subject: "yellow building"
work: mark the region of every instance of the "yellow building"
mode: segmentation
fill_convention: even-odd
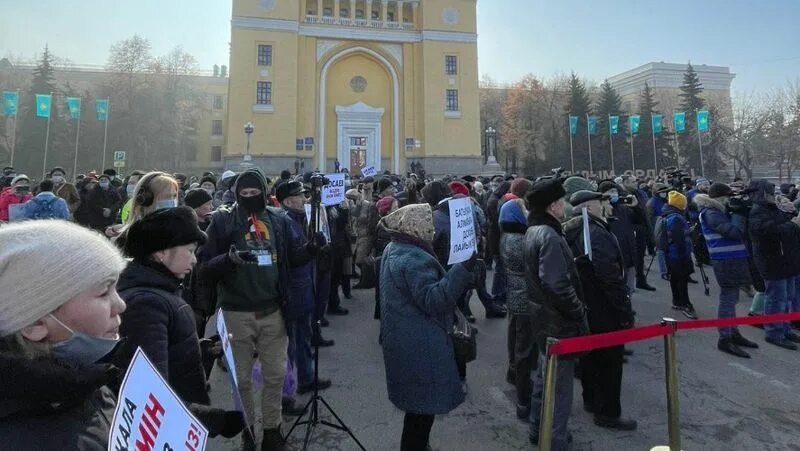
[[[363,165],[397,173],[406,172],[413,162],[421,163],[428,174],[467,173],[481,170],[476,32],[476,0],[293,0],[233,0],[228,115],[224,161],[226,168],[236,169],[245,159],[273,175],[302,161],[304,170],[332,171],[336,161],[356,174]],[[243,126],[253,123],[249,158],[247,154],[247,139]]]

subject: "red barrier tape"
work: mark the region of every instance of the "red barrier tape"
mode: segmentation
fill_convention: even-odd
[[[548,355],[564,355],[621,345],[626,343],[646,340],[672,333],[672,327],[666,324],[658,324],[607,333],[562,339],[548,348]],[[770,315],[753,316],[707,320],[697,320],[677,321],[677,330],[687,330],[708,328],[731,327],[741,325],[747,325],[794,321],[800,321],[800,313],[786,313]]]

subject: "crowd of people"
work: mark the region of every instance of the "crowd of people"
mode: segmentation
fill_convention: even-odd
[[[507,381],[516,388],[516,416],[530,423],[530,441],[538,443],[547,340],[633,328],[636,316],[631,299],[635,292],[657,290],[647,281],[652,264],[671,288],[672,308],[689,319],[697,319],[688,291],[689,283],[708,283],[704,266],[712,268],[719,287],[719,318],[733,318],[742,292],[751,300],[750,315],[800,311],[800,220],[797,214],[798,192],[794,185],[776,186],[765,180],[724,184],[670,170],[654,181],[625,175],[606,181],[554,171],[546,176],[440,177],[389,174],[363,178],[347,176],[344,201],[319,207],[318,220],[311,221],[310,206],[325,178],[320,174],[293,175],[285,170],[273,181],[256,168],[200,176],[134,171],[122,178],[113,170],[80,174],[70,183],[64,168],[55,167],[39,182],[6,166],[0,179],[0,420],[0,437],[14,449],[62,449],[64,443],[77,443],[77,449],[105,449],[119,383],[137,348],[141,348],[181,399],[213,435],[241,436],[242,449],[284,450],[283,417],[302,414],[295,396],[332,387],[332,380],[315,377],[313,348],[336,345],[323,334],[333,317],[349,314],[341,299],[351,299],[353,290],[373,290],[389,400],[405,414],[399,446],[402,451],[426,451],[435,416],[448,413],[465,401],[468,361],[455,343],[454,324],[476,322],[469,300],[476,294],[488,321],[507,317]],[[575,377],[581,382],[583,403],[598,427],[634,431],[638,423],[621,415],[623,345],[563,358],[557,369],[552,449],[567,449],[572,440],[568,427]],[[224,372],[218,337],[206,330],[217,309],[224,311],[246,418],[255,419],[254,382],[262,386],[259,402],[263,431],[248,430],[242,413],[210,407],[208,376],[215,366]],[[452,247],[450,201],[469,198],[477,250],[467,261],[448,265]],[[743,348],[758,348],[735,328],[719,328],[718,350],[742,358],[751,358]],[[765,324],[765,342],[795,351],[800,337],[791,330],[798,324]],[[60,265],[68,261],[75,273]]]

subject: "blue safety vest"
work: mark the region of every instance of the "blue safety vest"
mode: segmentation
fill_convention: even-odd
[[[723,237],[708,226],[705,217],[708,209],[706,208],[700,213],[700,222],[703,234],[711,260],[727,260],[748,258],[748,253],[745,244],[740,240],[730,240]]]

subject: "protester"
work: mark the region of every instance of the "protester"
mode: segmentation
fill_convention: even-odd
[[[15,205],[24,204],[32,198],[31,189],[31,181],[26,175],[21,174],[14,177],[11,181],[10,186],[4,188],[0,194],[0,221],[8,222],[10,219],[10,209]]]
[[[530,441],[538,444],[541,409],[544,389],[546,341],[547,337],[566,338],[585,335],[589,333],[585,307],[581,299],[581,285],[569,246],[565,239],[561,223],[564,218],[566,203],[564,199],[565,191],[560,180],[553,178],[536,182],[526,197],[530,212],[525,240],[524,255],[529,300],[534,304],[533,328],[540,355],[538,364],[539,368],[535,375],[531,405],[531,426]],[[552,450],[568,450],[570,439],[568,425],[573,395],[573,382],[576,358],[569,356],[560,357],[555,377],[555,388],[556,400],[554,408],[552,439]]]
[[[217,182],[216,178],[211,175],[207,175],[202,177],[199,181],[199,188],[205,190],[209,195],[213,197],[216,192],[216,186]]]
[[[155,171],[148,173],[139,180],[135,189],[129,215],[125,223],[112,226],[105,229],[106,236],[115,238],[118,246],[124,247],[125,237],[128,228],[134,223],[148,214],[160,209],[178,207],[178,182],[167,174]]]
[[[376,276],[374,268],[370,258],[372,254],[373,239],[370,235],[370,224],[372,220],[371,216],[373,212],[372,206],[373,202],[372,190],[373,182],[373,177],[366,177],[359,185],[362,193],[361,200],[357,202],[352,212],[356,237],[354,253],[354,261],[360,272],[359,282],[352,288],[357,289],[373,289],[375,285]]]
[[[457,299],[469,288],[474,278],[471,272],[477,256],[462,264],[456,264],[448,272],[439,264],[432,248],[434,229],[431,207],[422,203],[404,207],[387,216],[383,222],[393,238],[384,253],[380,276],[382,297],[385,301],[381,306],[381,331],[387,387],[390,401],[405,414],[400,451],[419,451],[427,449],[431,429],[436,415],[448,414],[465,400],[465,394],[460,382],[452,341],[448,333],[453,323],[453,313]]]
[[[181,283],[191,272],[196,262],[195,249],[206,242],[206,235],[198,228],[196,214],[187,206],[156,211],[135,222],[129,229],[124,251],[127,256],[133,259],[122,273],[118,285],[119,293],[128,306],[122,317],[121,334],[125,339],[124,349],[117,359],[121,367],[127,368],[137,348],[141,348],[182,400],[189,403],[209,404],[198,336],[193,315],[189,314],[189,305],[180,297]]]
[[[120,197],[123,203],[117,222],[121,224],[126,223],[133,203],[133,198],[138,181],[146,174],[143,171],[135,170],[125,179],[122,187],[117,191],[120,193]]]
[[[621,187],[611,181],[603,181],[598,186],[598,191],[603,194],[611,205],[612,211],[610,217],[602,219],[616,238],[623,258],[626,288],[629,295],[634,293],[636,286],[636,275],[635,260],[637,256],[637,245],[633,220],[633,213],[632,209],[638,207],[638,203],[636,204],[625,202],[638,202],[636,197],[625,195],[624,190],[620,196]]]
[[[753,204],[749,218],[749,230],[753,248],[753,254],[756,265],[766,284],[764,315],[776,314],[789,312],[793,303],[798,301],[791,295],[795,290],[795,279],[799,274],[798,258],[800,258],[800,226],[783,215],[776,205],[774,185],[764,180],[753,180],[748,188]],[[789,350],[797,350],[800,337],[792,332],[788,322],[764,324],[767,342]]]
[[[379,275],[379,268],[381,267],[382,255],[386,247],[391,241],[390,233],[381,220],[398,209],[398,201],[393,197],[386,197],[376,202],[375,206],[379,216],[381,218],[376,229],[373,250],[374,267]],[[375,283],[375,300],[374,319],[380,319],[380,303],[381,297],[380,278],[376,278]]]
[[[626,262],[608,220],[615,212],[605,194],[582,189],[571,196],[570,203],[574,208],[573,217],[563,227],[572,252],[576,257],[578,272],[580,277],[590,332],[598,334],[633,328],[634,317],[631,305],[629,288],[625,279]],[[583,402],[585,410],[594,414],[594,423],[601,427],[628,431],[637,429],[637,421],[622,418],[621,397],[624,351],[623,345],[594,349],[580,360],[580,374],[583,390]],[[588,222],[584,223],[581,211],[586,208]],[[588,228],[589,243],[585,243],[587,228]],[[607,187],[604,183],[600,183],[600,191]],[[587,244],[592,253],[586,252]]]
[[[232,205],[236,200],[236,194],[232,191],[236,178],[236,173],[227,169],[222,175],[216,186],[217,190],[214,195],[213,204],[215,209],[223,205]]]
[[[503,196],[508,193],[510,186],[510,182],[504,182],[501,177],[495,177],[490,184],[490,187],[494,187],[488,197],[486,211],[488,224],[486,254],[487,259],[494,264],[495,270],[492,282],[491,294],[499,303],[504,303],[506,299],[506,292],[507,282],[504,278],[505,272],[502,267],[502,260],[499,253],[499,244],[501,233],[499,226],[499,203]]]
[[[687,203],[686,196],[676,191],[669,191],[668,196],[668,204],[662,208],[663,228],[660,241],[658,245],[660,250],[664,252],[672,294],[672,308],[679,311],[689,319],[697,319],[697,315],[689,298],[688,288],[689,278],[694,271],[694,265],[692,259],[692,244],[689,226],[685,218]]]
[[[730,187],[722,183],[713,183],[706,194],[699,193],[693,199],[699,210],[699,220],[716,279],[720,287],[718,318],[736,318],[736,306],[738,302],[740,289],[751,285],[750,272],[748,262],[748,253],[741,231],[735,226],[726,212],[730,197],[733,193]],[[735,356],[746,358],[751,356],[739,347],[757,348],[758,345],[744,338],[736,327],[725,327],[718,330],[719,334],[718,349]]]
[[[52,180],[46,179],[39,184],[39,193],[23,206],[20,214],[21,218],[30,220],[35,219],[57,219],[68,220],[70,217],[70,212],[65,200],[53,194],[54,185]]]
[[[648,201],[646,207],[646,211],[648,222],[653,226],[653,241],[656,247],[656,257],[660,273],[663,280],[668,280],[669,276],[668,271],[665,254],[659,245],[663,238],[664,225],[663,210],[667,203],[668,194],[670,189],[666,184],[660,183],[656,183],[653,188],[654,194]]]
[[[635,240],[636,250],[634,258],[634,262],[636,274],[636,288],[648,291],[656,291],[656,288],[650,285],[647,280],[647,276],[644,263],[646,251],[650,248],[652,256],[655,252],[654,245],[652,244],[653,236],[653,224],[649,221],[646,210],[646,206],[649,200],[645,192],[638,186],[636,178],[629,176],[621,177],[624,189],[627,191],[628,195],[635,198],[635,202],[630,204],[631,218],[635,235]]]
[[[66,173],[64,169],[60,167],[55,167],[49,172],[49,177],[52,181],[54,185],[53,194],[65,200],[68,206],[70,214],[71,216],[76,211],[80,203],[80,196],[76,187],[72,184],[66,181]]]
[[[204,231],[208,228],[213,211],[213,201],[212,196],[207,190],[200,188],[196,188],[186,192],[184,200],[185,205],[193,209],[197,216],[200,229]]]

